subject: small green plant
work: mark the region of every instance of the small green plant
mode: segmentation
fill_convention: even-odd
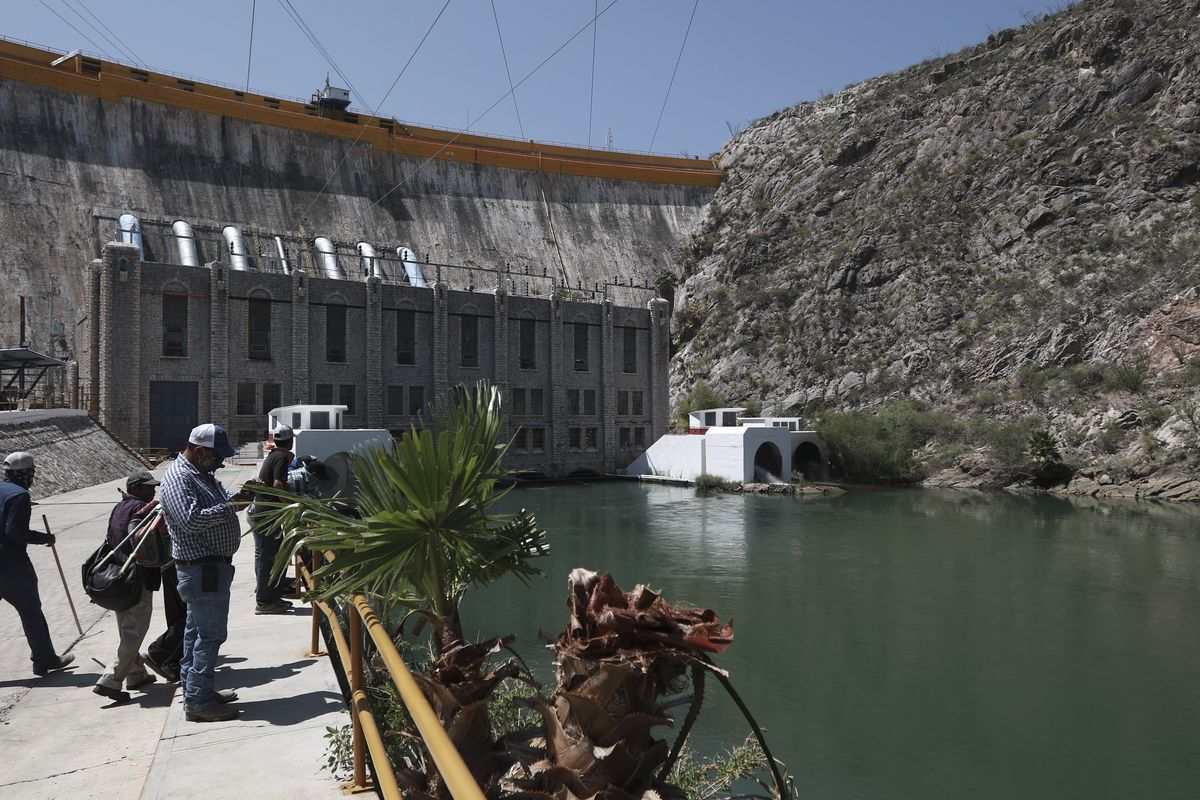
[[[1147,366],[1143,361],[1132,364],[1115,364],[1110,366],[1106,373],[1106,383],[1110,388],[1123,390],[1133,394],[1139,394],[1145,386],[1149,377],[1149,372]]]
[[[736,482],[728,481],[718,476],[705,473],[696,477],[695,482],[696,489],[705,491],[724,490],[735,488],[739,485]]]
[[[732,799],[734,785],[749,781],[758,784],[766,793],[766,797],[776,797],[777,791],[771,783],[759,777],[769,769],[767,758],[751,735],[744,743],[710,759],[701,759],[688,747],[684,747],[669,776],[669,782],[678,787],[684,796],[693,800],[718,800],[722,798]],[[785,782],[792,797],[797,797],[793,777],[785,772]],[[737,797],[759,797],[742,792],[738,792]]]
[[[336,779],[348,778],[353,771],[353,748],[350,724],[340,726],[327,726],[325,734],[326,746],[322,768]]]
[[[1125,440],[1128,432],[1120,425],[1114,421],[1106,425],[1101,431],[1097,441],[1097,447],[1101,453],[1108,454],[1112,454],[1117,452]]]
[[[1056,464],[1063,460],[1056,439],[1049,429],[1041,429],[1031,432],[1028,442],[1028,453],[1030,460],[1041,465]]]

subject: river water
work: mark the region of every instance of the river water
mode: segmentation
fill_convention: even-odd
[[[510,578],[471,596],[462,611],[467,632],[518,634],[518,648],[548,681],[552,675],[549,652],[538,646],[536,632],[558,633],[566,624],[566,575],[575,566],[610,572],[624,589],[642,581],[663,590],[668,600],[708,607],[735,619],[735,641],[717,658],[767,733],[768,743],[792,773],[804,798],[1200,798],[1200,510],[1189,506],[1086,504],[1054,498],[930,490],[858,491],[830,499],[699,494],[692,489],[617,482],[519,489],[503,501],[508,508],[528,507],[550,533],[551,554],[540,563],[546,574],[527,587]],[[740,742],[749,731],[739,713],[710,679],[705,707],[690,744],[706,754]]]

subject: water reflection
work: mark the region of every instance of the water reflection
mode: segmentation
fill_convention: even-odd
[[[524,652],[549,680],[552,668],[535,641],[538,628],[557,634],[565,623],[566,574],[576,565],[609,571],[624,587],[647,581],[677,600],[713,608],[736,619],[734,645],[720,658],[808,798],[1024,797],[1200,797],[1200,694],[1194,674],[1200,658],[1196,619],[1200,590],[1198,508],[1177,505],[1119,504],[953,491],[868,491],[815,500],[737,495],[698,496],[693,490],[617,482],[515,491],[508,501],[533,509],[552,536],[545,576],[526,589],[513,580],[468,601],[463,620],[485,633],[517,632]],[[694,743],[709,750],[738,742],[746,729],[732,704],[710,691]]]

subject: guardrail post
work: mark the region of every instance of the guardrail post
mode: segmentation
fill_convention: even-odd
[[[348,604],[350,647],[351,651],[350,676],[354,770],[353,787],[356,789],[366,787],[365,740],[358,712],[357,705],[363,689],[363,639],[362,622],[357,609],[353,604]]]
[[[310,595],[311,627],[311,647],[308,656],[317,657],[326,654],[320,651],[320,632],[319,621],[320,617],[315,600],[316,582],[315,573],[319,565],[320,553],[313,553],[311,558],[312,590]]]
[[[297,598],[303,597],[303,585],[302,572],[303,560],[300,554],[296,553],[294,557],[294,593]]]

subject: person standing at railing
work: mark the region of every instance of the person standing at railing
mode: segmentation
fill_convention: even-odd
[[[129,536],[135,528],[147,524],[147,515],[153,513],[158,504],[154,499],[158,482],[148,471],[138,471],[127,477],[125,494],[111,512],[108,525],[107,544],[116,551],[115,563],[123,564],[131,557],[135,558],[134,568],[142,581],[142,592],[137,602],[129,609],[115,612],[119,641],[116,653],[93,688],[93,692],[116,703],[126,703],[132,698],[122,687],[132,690],[146,686],[156,679],[147,669],[138,651],[149,629],[153,607],[153,593],[161,587],[160,561],[165,544],[165,526],[160,519],[134,539]]]
[[[266,525],[262,517],[267,510],[255,502],[247,511],[255,542],[256,601],[255,614],[287,614],[292,606],[284,598],[291,590],[286,580],[271,582],[271,572],[281,544],[282,531],[278,527]],[[279,489],[288,489],[288,473],[292,458],[292,445],[295,434],[290,426],[280,424],[272,432],[274,447],[261,466],[258,479],[262,484]]]
[[[5,478],[0,483],[0,588],[0,599],[11,604],[18,612],[31,653],[34,673],[40,676],[66,668],[74,661],[74,654],[59,656],[54,648],[42,609],[36,572],[27,553],[27,544],[55,545],[55,537],[51,534],[30,530],[31,502],[29,491],[35,476],[34,456],[26,452],[13,452],[4,459]]]
[[[214,678],[219,649],[227,636],[230,591],[234,573],[232,558],[240,544],[240,525],[235,504],[250,499],[246,488],[234,496],[213,475],[234,452],[223,427],[210,423],[197,426],[190,433],[187,446],[163,476],[161,504],[166,516],[178,577],[178,590],[187,607],[183,652],[180,669],[186,720],[198,722],[222,721],[236,718],[237,710],[224,705],[236,699],[236,692],[214,690]]]

